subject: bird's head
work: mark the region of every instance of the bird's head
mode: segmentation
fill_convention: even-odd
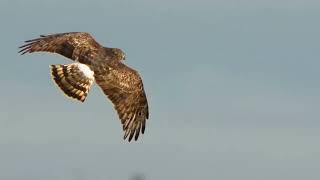
[[[119,61],[124,60],[126,59],[126,55],[125,54],[121,49],[117,48],[112,48],[112,52],[113,52],[115,56]]]

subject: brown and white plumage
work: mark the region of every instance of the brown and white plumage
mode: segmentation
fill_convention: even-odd
[[[54,81],[63,92],[69,97],[73,98],[82,102],[84,102],[93,83],[94,79],[93,73],[88,67],[88,66],[78,63],[72,63],[74,64],[64,65],[52,65],[50,66],[52,78]]]
[[[51,65],[51,72],[53,79],[60,88],[66,95],[82,102],[84,101],[94,80],[97,83],[112,102],[117,112],[122,124],[124,132],[124,139],[131,141],[133,138],[137,140],[141,131],[142,135],[145,130],[146,121],[149,117],[148,104],[141,77],[138,72],[122,63],[125,58],[123,51],[117,48],[112,48],[104,47],[97,43],[90,34],[82,32],[72,32],[70,33],[64,33],[48,35],[41,35],[40,38],[29,40],[22,46],[20,52],[21,54],[37,52],[46,52],[57,53],[75,61],[75,63],[67,65]]]

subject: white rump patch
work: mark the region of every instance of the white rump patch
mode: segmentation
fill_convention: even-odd
[[[80,71],[82,71],[85,76],[90,79],[94,79],[94,73],[87,65],[80,63],[76,63],[76,64],[78,67]]]

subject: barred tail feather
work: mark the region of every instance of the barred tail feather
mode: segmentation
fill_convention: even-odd
[[[83,64],[77,63],[72,63],[74,64],[64,65],[52,65],[50,66],[52,78],[54,81],[58,86],[66,95],[79,101],[84,102],[87,96],[92,84],[94,80],[93,72],[91,71],[89,67]]]

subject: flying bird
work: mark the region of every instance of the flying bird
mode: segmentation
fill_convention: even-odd
[[[138,72],[124,64],[125,54],[120,48],[114,48],[104,47],[97,42],[89,33],[83,32],[70,32],[47,35],[42,35],[38,38],[25,41],[25,44],[19,47],[22,55],[26,53],[40,52],[57,53],[75,62],[68,64],[58,64],[50,66],[52,78],[59,88],[68,96],[81,102],[84,102],[94,81],[98,84],[104,93],[112,102],[122,124],[124,133],[124,140],[128,139],[129,143],[133,138],[137,140],[140,133],[144,134],[145,130],[146,121],[149,117],[148,103],[144,89],[142,80]]]

